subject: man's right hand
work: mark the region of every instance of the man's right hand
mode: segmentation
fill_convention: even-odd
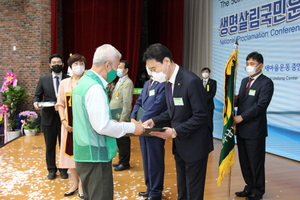
[[[34,102],[33,105],[36,110],[40,110],[44,107],[38,107],[38,102]]]
[[[152,128],[156,125],[155,124],[152,119],[150,119],[148,120],[143,123],[144,127],[148,128]]]
[[[133,134],[136,135],[141,135],[145,130],[144,126],[140,123],[135,123],[135,130]]]

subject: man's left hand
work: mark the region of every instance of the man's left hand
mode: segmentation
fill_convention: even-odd
[[[172,136],[172,128],[168,127],[165,127],[163,128],[167,130],[163,132],[153,131],[149,133],[149,134],[153,136],[159,137],[166,140],[168,138]]]
[[[243,120],[242,116],[240,115],[236,115],[238,116],[234,116],[234,123],[237,124],[241,123]]]

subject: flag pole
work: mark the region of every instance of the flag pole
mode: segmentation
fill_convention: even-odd
[[[230,196],[231,184],[231,169],[229,173],[229,178],[228,191],[228,200],[230,200]]]
[[[238,65],[236,64],[235,71],[234,82],[234,89],[233,98],[234,100],[234,95],[236,91],[236,86],[235,88],[236,84],[237,72]],[[239,46],[238,42],[238,38],[237,37],[234,45],[234,49],[238,50],[238,44]],[[236,50],[236,63],[238,62],[238,55]]]
[[[230,200],[230,196],[231,184],[231,177],[232,179],[231,174],[232,174],[230,169],[229,176],[228,192],[228,200]],[[234,97],[236,89],[236,79],[237,67],[237,63],[236,65],[235,70],[234,74],[235,72],[234,85],[234,90],[232,99],[233,98],[234,100]],[[234,49],[238,50],[238,40],[237,37],[234,45]],[[238,57],[237,51],[235,52],[236,56],[235,54],[236,58],[236,64],[238,60],[237,55]],[[232,113],[233,111],[232,116],[235,116],[235,112],[233,108]]]

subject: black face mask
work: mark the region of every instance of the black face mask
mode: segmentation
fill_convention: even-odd
[[[54,65],[53,64],[52,69],[55,73],[60,73],[62,71],[63,67],[63,65]]]

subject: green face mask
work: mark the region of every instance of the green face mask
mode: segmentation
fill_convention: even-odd
[[[107,73],[107,77],[106,81],[109,82],[113,81],[116,77],[117,73],[111,66],[112,70]]]

